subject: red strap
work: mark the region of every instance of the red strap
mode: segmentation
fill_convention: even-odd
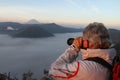
[[[60,78],[69,79],[75,77],[78,73],[80,66],[80,62],[77,62],[78,67],[77,68],[76,72],[72,75],[66,76],[57,76],[51,75],[56,78]]]
[[[113,74],[112,77],[113,75],[113,80],[120,80],[120,76],[119,78],[120,72],[120,64],[116,65],[115,64],[113,70]]]

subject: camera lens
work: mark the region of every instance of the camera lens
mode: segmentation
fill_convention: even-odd
[[[74,40],[74,38],[69,38],[67,41],[67,43],[69,46],[72,45],[72,44]]]

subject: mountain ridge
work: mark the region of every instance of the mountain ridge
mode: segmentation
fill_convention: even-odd
[[[16,34],[11,35],[12,37],[21,38],[38,38],[49,37],[53,37],[54,35],[39,27],[33,26],[31,26],[21,31],[16,33]]]
[[[53,35],[54,33],[71,33],[71,32],[79,32],[82,31],[82,29],[69,28],[69,27],[65,27],[54,23],[47,23],[47,24],[21,24],[21,23],[16,23],[16,22],[0,22],[0,34],[7,34],[11,36],[14,36],[14,37],[20,37],[16,35],[21,34],[21,38],[22,36],[25,37],[25,34],[27,34],[27,36],[26,37],[30,37],[32,35],[33,37],[36,36],[37,34],[34,34],[34,33],[37,33],[37,32],[31,30],[31,29],[28,28],[32,26],[32,29],[33,29],[37,31],[37,29],[34,29],[34,28],[38,28],[39,30],[38,32],[43,32],[41,34],[43,34],[41,37],[43,37],[43,35],[45,35],[45,37],[47,37],[45,34],[47,33],[51,35]],[[33,32],[34,36],[31,34],[29,32]],[[8,30],[8,28],[12,28],[12,30]],[[28,34],[26,32],[28,32]],[[30,31],[27,30],[30,30]],[[22,33],[25,33],[25,34]],[[40,38],[40,35],[39,38]],[[25,31],[27,31],[25,32]],[[49,36],[48,37],[49,37]]]
[[[38,27],[42,30],[44,30],[47,34],[47,32],[51,34],[58,33],[69,33],[73,32],[71,33],[76,32],[82,32],[83,30],[83,28],[77,28],[79,29],[68,27],[63,26],[53,23],[39,24],[23,24],[16,22],[0,22],[0,34],[6,34],[11,35],[18,34],[18,32],[26,31],[24,30],[32,26],[32,27],[35,26],[33,27]],[[110,34],[110,37],[115,40],[111,40],[114,42],[120,42],[120,37],[119,39],[120,35],[119,37],[120,33],[120,30],[112,29],[111,28],[109,29],[108,30]],[[9,30],[10,31],[6,30],[9,26],[10,27],[16,30],[11,31]],[[44,34],[43,32],[42,34]]]

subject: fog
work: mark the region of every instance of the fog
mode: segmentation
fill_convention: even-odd
[[[20,38],[13,38],[9,36],[5,35],[0,35],[0,72],[4,73],[7,72],[11,72],[12,74],[13,75],[18,77],[22,76],[23,73],[28,71],[30,70],[34,73],[34,77],[40,78],[43,74],[43,70],[45,69],[49,69],[50,64],[55,60],[56,60],[57,57],[64,52],[67,47],[68,47],[66,43],[67,39],[71,37],[74,37],[82,35],[81,33],[67,33],[65,34],[55,34],[55,37],[43,38],[36,39]]]

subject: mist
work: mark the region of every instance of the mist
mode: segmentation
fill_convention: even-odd
[[[34,39],[32,38],[13,38],[9,36],[5,35],[0,35],[0,70],[2,73],[9,72],[11,72],[13,76],[14,75],[18,77],[22,76],[23,73],[29,71],[27,70],[31,70],[34,74],[34,77],[40,78],[43,74],[43,70],[45,69],[49,69],[51,63],[57,59],[59,55],[61,55],[65,50],[68,46],[66,42],[68,38],[73,37],[79,36],[83,34],[81,33],[67,33],[65,34],[55,34],[55,37],[41,38]]]

